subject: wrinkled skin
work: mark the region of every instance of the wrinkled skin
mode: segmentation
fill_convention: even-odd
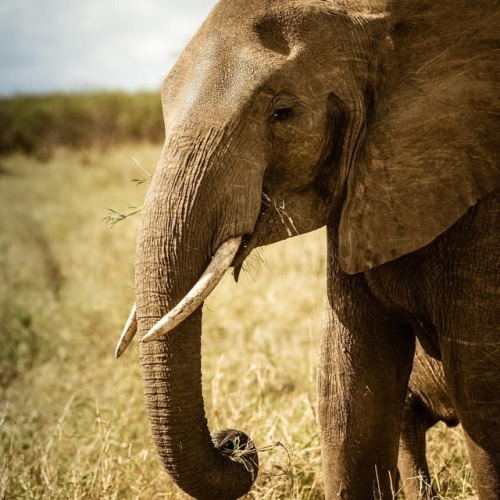
[[[409,500],[428,499],[436,498],[436,495],[431,486],[431,480],[426,457],[426,432],[439,421],[443,421],[450,427],[456,426],[458,422],[456,413],[448,394],[442,366],[440,362],[427,355],[418,341],[412,370],[408,384],[408,390],[403,414],[398,459],[398,470],[405,494],[405,498]]]
[[[245,237],[233,264],[237,269],[253,248],[328,225],[328,297],[319,361],[319,419],[327,498],[367,499],[376,494],[388,499],[395,484],[399,437],[408,379],[411,370],[416,336],[429,354],[441,360],[450,396],[465,431],[479,495],[484,499],[496,498],[499,484],[499,396],[498,315],[499,251],[498,98],[497,79],[498,5],[492,0],[474,2],[415,0],[407,2],[319,0],[221,0],[184,52],[162,86],[166,142],[143,208],[137,243],[136,294],[138,331],[141,337],[194,286],[222,242],[239,235]],[[146,405],[154,440],[165,468],[180,487],[196,498],[235,499],[250,490],[257,469],[230,453],[241,438],[212,440],[207,427],[201,388],[201,307],[164,338],[139,346]]]

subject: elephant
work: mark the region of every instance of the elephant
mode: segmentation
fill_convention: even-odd
[[[417,339],[412,371],[408,383],[408,389],[402,418],[398,460],[398,469],[406,500],[431,499],[437,497],[431,485],[431,480],[426,455],[426,432],[439,421],[445,422],[447,426],[452,427],[458,425],[459,421],[446,387],[442,365],[443,364],[427,355]]]
[[[197,499],[235,499],[248,493],[259,470],[255,446],[247,435],[234,429],[210,436],[203,402],[201,363],[202,303],[228,268],[234,267],[236,279],[247,257],[255,248],[327,226],[327,296],[318,359],[318,418],[326,499],[391,498],[397,474],[398,446],[409,377],[417,338],[425,352],[442,363],[447,390],[465,434],[479,498],[496,499],[500,486],[499,382],[499,188],[498,3],[494,0],[453,0],[220,0],[179,58],[161,86],[165,142],[142,209],[137,238],[135,266],[135,305],[116,351],[121,354],[137,329],[146,409],[154,442],[165,469],[180,488]]]

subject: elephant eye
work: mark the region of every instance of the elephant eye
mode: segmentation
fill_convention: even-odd
[[[283,107],[285,108],[280,108],[275,110],[272,116],[272,121],[275,122],[283,122],[289,119],[293,116],[293,109],[290,107]]]

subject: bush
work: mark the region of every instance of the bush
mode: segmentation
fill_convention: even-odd
[[[45,160],[52,157],[54,150],[60,147],[76,150],[91,148],[105,150],[111,146],[133,141],[159,143],[163,140],[164,132],[159,91],[130,94],[119,92],[99,92],[79,94],[53,94],[37,96],[21,96],[0,99],[0,155],[4,156],[13,153],[19,152]]]

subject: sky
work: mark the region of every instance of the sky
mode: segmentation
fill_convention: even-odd
[[[156,90],[182,50],[218,0],[0,0],[0,95],[7,96],[16,94],[98,90]]]

